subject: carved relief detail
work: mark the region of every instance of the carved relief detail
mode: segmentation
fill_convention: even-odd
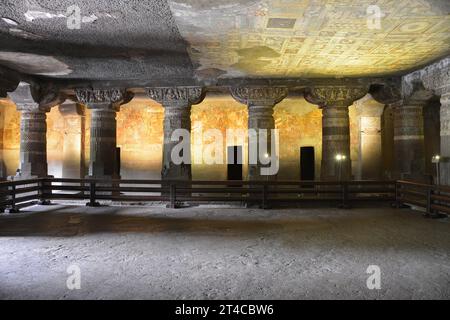
[[[148,96],[153,100],[157,101],[165,106],[173,104],[196,104],[200,103],[204,96],[204,92],[202,87],[160,87],[158,88],[149,88],[147,91]]]
[[[432,90],[439,95],[443,94],[450,86],[450,58],[446,58],[421,70],[416,72],[422,81],[426,89]]]
[[[288,93],[288,89],[285,87],[234,87],[230,89],[232,97],[241,103],[245,104],[249,106],[258,105],[266,105],[273,106],[282,101],[286,97]]]
[[[117,109],[120,105],[128,102],[132,99],[133,95],[125,89],[76,89],[75,92],[77,100],[83,104],[92,107],[92,105],[101,104],[108,104]]]
[[[352,105],[354,101],[360,99],[366,95],[368,91],[368,87],[364,86],[324,86],[322,87],[316,87],[308,88],[305,94],[305,98],[308,102],[322,106],[348,106]]]

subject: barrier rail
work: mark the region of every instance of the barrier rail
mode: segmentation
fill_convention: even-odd
[[[219,202],[238,202],[260,206],[265,209],[279,203],[298,203],[307,201],[334,202],[345,208],[359,201],[392,201],[399,207],[406,205],[422,208],[428,216],[439,217],[445,214],[450,214],[450,186],[439,186],[407,181],[344,181],[338,182],[316,181],[194,181],[128,180],[71,179],[57,178],[41,178],[37,179],[20,180],[0,182],[0,209],[10,212],[16,211],[20,208],[37,202],[45,204],[53,200],[87,200],[89,206],[97,206],[101,200],[108,200],[122,202],[144,202],[159,201],[168,203],[168,207],[175,208],[184,203]]]
[[[396,202],[398,207],[404,205],[410,205],[422,208],[426,213],[427,215],[435,217],[440,217],[444,215],[450,214],[450,186],[445,186],[431,185],[407,181],[396,181]]]
[[[396,192],[396,181],[348,181],[336,182],[314,181],[193,181],[131,180],[68,179],[60,178],[43,178],[37,179],[0,182],[0,207],[12,212],[20,207],[38,201],[43,204],[52,200],[88,200],[87,205],[96,206],[100,200],[108,200],[122,202],[142,202],[159,201],[168,202],[169,207],[174,208],[183,203],[220,202],[239,202],[258,205],[262,208],[267,208],[272,205],[280,203],[298,203],[306,201],[329,201],[336,202],[343,207],[349,207],[353,202],[370,200],[379,201],[394,201]]]

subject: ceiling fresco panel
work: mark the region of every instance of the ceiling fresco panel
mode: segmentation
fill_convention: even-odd
[[[170,0],[169,3],[181,34],[191,47],[189,51],[198,71],[210,68],[219,68],[222,72],[221,77],[249,76],[256,77],[324,77],[389,75],[401,73],[449,54],[450,32],[450,1],[434,0],[378,0],[345,1],[341,0],[316,0],[296,1],[292,0],[248,1],[231,0],[217,1],[185,0]],[[368,7],[376,4],[381,11],[380,28],[368,28]]]

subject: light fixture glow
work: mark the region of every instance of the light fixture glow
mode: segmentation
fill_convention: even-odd
[[[439,156],[441,155],[436,155],[432,157],[432,163],[438,163],[439,162],[441,157]]]

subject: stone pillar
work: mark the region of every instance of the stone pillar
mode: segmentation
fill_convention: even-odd
[[[204,96],[203,88],[198,87],[164,87],[160,88],[152,88],[148,90],[148,96],[159,103],[164,107],[164,134],[163,157],[161,176],[162,180],[184,180],[188,181],[192,180],[191,159],[190,149],[191,143],[190,139],[191,129],[191,118],[190,120],[191,105],[196,104],[201,102]],[[171,155],[173,148],[178,145],[183,138],[180,137],[177,141],[172,141],[172,135],[176,129],[184,129],[188,134],[185,151],[190,154],[184,155],[179,155],[189,160],[180,164],[173,163]]]
[[[16,103],[18,111],[21,111],[20,134],[20,160],[21,178],[39,178],[48,176],[47,153],[46,132],[47,134],[46,113],[54,106],[65,100],[55,88],[45,87],[33,87],[25,83],[21,83],[15,91],[8,96]]]
[[[116,114],[119,110],[121,105],[130,101],[133,96],[124,89],[109,89],[101,90],[79,89],[76,92],[77,99],[91,110],[90,145],[89,178],[106,179],[120,179],[120,174],[118,166],[118,160],[116,140]]]
[[[383,162],[384,178],[391,180],[395,178],[395,169],[394,146],[394,121],[395,109],[397,106],[402,104],[402,100],[395,102],[391,102],[386,105],[383,115],[382,132],[382,146]]]
[[[86,174],[85,165],[85,110],[84,106],[74,103],[66,103],[59,106],[59,110],[64,118],[64,134],[63,157],[63,161],[62,178],[72,178],[77,179],[84,178]]]
[[[46,115],[46,111],[40,110],[34,107],[30,108],[23,106],[18,106],[18,110],[21,112],[20,133],[20,166],[22,177],[27,178],[44,177],[48,176],[47,153],[46,132],[47,134]]]
[[[248,130],[253,129],[256,134],[255,140],[257,141],[257,145],[256,150],[250,150],[250,142],[249,145],[249,150],[248,179],[253,181],[275,179],[277,175],[261,175],[261,168],[266,167],[270,167],[270,164],[266,164],[261,163],[259,145],[260,134],[259,129],[267,129],[267,144],[266,148],[269,158],[274,150],[271,150],[271,130],[275,128],[275,122],[273,116],[273,109],[275,105],[283,100],[287,96],[288,92],[287,88],[281,87],[238,87],[231,89],[231,93],[234,99],[248,106]],[[251,158],[251,152],[257,152],[254,160],[257,160],[252,163]],[[249,138],[251,133],[249,132]]]
[[[403,104],[397,104],[394,110],[394,152],[395,174],[397,178],[404,179],[411,179],[430,183],[429,178],[425,177],[425,152],[423,108],[432,96],[432,92],[425,90],[420,83],[414,83],[403,89]]]
[[[440,184],[450,186],[450,86],[441,96],[440,123],[441,121],[440,129],[441,143],[441,147],[440,180]]]
[[[315,87],[307,90],[305,97],[309,102],[322,106],[323,113],[322,124],[322,152],[321,175],[321,180],[329,181],[338,180],[350,180],[352,176],[351,171],[349,114],[348,107],[355,101],[366,95],[368,90],[365,86],[329,86],[325,87]],[[337,155],[345,156],[345,160],[339,162],[335,159]]]
[[[358,110],[359,116],[360,153],[359,156],[359,175],[357,179],[366,180],[380,180],[383,176],[382,136],[381,132],[382,128],[382,116],[385,106],[377,102],[369,95],[367,95],[367,99],[360,99],[356,105]]]
[[[3,143],[4,123],[5,109],[1,110],[0,111],[0,181],[5,181],[7,177],[7,173],[6,166],[4,162],[4,156],[3,151],[4,147]],[[0,103],[2,99],[0,95]]]
[[[322,151],[321,174],[321,180],[338,180],[340,175],[341,180],[349,180],[351,176],[350,139],[349,114],[348,107],[343,105],[330,105],[322,109]],[[336,157],[338,154],[345,156],[345,160],[342,161],[341,164],[336,163]],[[341,167],[337,168],[339,164]]]

